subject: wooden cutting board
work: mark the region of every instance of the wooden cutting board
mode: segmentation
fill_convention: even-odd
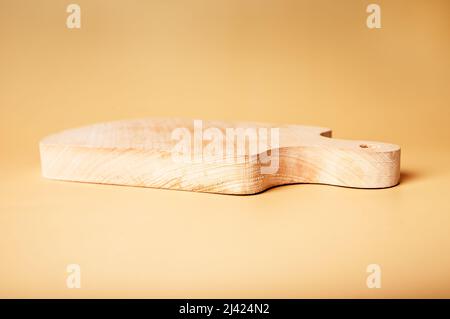
[[[229,194],[254,194],[279,185],[298,183],[316,183],[361,188],[383,188],[393,186],[399,182],[400,168],[400,146],[378,142],[332,139],[330,129],[310,126],[241,122],[212,121],[166,118],[154,118],[109,122],[68,130],[44,138],[40,143],[40,151],[43,176],[51,179],[95,183],[137,186]]]

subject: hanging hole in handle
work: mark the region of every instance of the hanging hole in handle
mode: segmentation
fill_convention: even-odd
[[[363,143],[359,145],[359,149],[360,148],[368,150],[376,150],[380,149],[380,145],[376,144],[369,144]]]

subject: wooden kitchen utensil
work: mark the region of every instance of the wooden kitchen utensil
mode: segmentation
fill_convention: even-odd
[[[185,119],[153,118],[103,123],[64,131],[44,138],[40,143],[40,151],[43,177],[54,179],[94,183],[125,185],[228,194],[254,194],[278,185],[298,183],[318,183],[360,188],[383,188],[393,186],[399,182],[400,162],[400,146],[377,142],[331,139],[331,130],[319,127],[245,122],[199,121]]]

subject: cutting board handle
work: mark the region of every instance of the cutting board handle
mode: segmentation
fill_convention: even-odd
[[[290,178],[295,183],[316,183],[361,188],[383,188],[397,185],[400,177],[400,148],[396,145],[378,142],[335,139],[331,138],[331,132],[310,139],[301,146],[280,149],[280,158],[283,162],[280,166],[280,176]],[[293,174],[289,176],[288,172]]]

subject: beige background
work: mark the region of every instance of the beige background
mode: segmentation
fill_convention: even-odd
[[[232,0],[76,1],[82,8],[82,29],[70,30],[65,27],[67,1],[0,0],[0,297],[394,297],[450,297],[450,205],[449,201],[450,1],[377,1],[382,7],[382,30],[369,30],[366,26],[366,7],[371,1],[329,1]],[[42,137],[63,129],[109,120],[155,116],[168,116],[295,123],[331,127],[335,137],[376,140],[402,145],[402,181],[398,187],[379,190],[363,190],[317,185],[295,185],[275,188],[256,196],[232,196],[52,181],[40,177],[38,142]],[[366,288],[366,265],[377,262],[382,268],[382,289]],[[81,264],[82,289],[66,289],[66,264]]]

